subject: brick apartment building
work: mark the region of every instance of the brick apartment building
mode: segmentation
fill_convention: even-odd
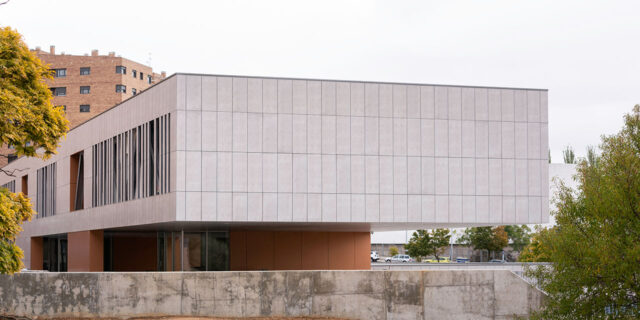
[[[139,93],[165,77],[165,73],[154,73],[151,67],[115,55],[115,52],[110,52],[106,55],[99,55],[98,50],[92,50],[91,54],[80,55],[56,54],[55,46],[51,46],[49,52],[41,50],[39,46],[33,50],[42,61],[49,65],[55,77],[47,82],[53,93],[53,105],[58,106],[64,106],[66,117],[70,122],[70,129],[79,125],[119,103]],[[3,146],[0,153],[9,157],[0,157],[0,168],[14,159],[11,149]]]

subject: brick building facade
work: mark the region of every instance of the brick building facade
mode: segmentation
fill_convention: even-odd
[[[82,55],[56,54],[55,47],[51,46],[49,52],[42,50],[38,47],[32,51],[53,70],[54,78],[46,81],[54,94],[53,101],[54,106],[64,106],[66,118],[70,121],[70,129],[73,128],[119,103],[139,93],[165,77],[165,74],[154,73],[151,67],[117,56],[112,51],[106,55],[99,55],[98,50],[92,50],[91,54]],[[13,151],[4,145],[0,151],[1,155],[11,155]],[[5,166],[10,158],[0,157],[0,167]]]

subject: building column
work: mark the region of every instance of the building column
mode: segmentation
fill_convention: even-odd
[[[31,270],[43,270],[43,237],[31,237],[30,242],[30,265],[27,267]]]
[[[73,272],[88,272],[103,271],[104,247],[104,234],[103,230],[92,230],[88,231],[84,231],[68,233],[67,235],[68,247],[68,271]]]

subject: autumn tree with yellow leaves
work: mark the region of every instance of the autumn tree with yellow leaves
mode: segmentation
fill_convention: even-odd
[[[51,71],[27,46],[18,32],[8,27],[0,27],[0,144],[13,146],[16,156],[38,157],[45,160],[55,153],[61,139],[65,136],[68,129],[68,123],[61,108],[54,107],[51,100],[52,95],[44,80],[51,78]],[[22,267],[23,252],[15,243],[23,222],[31,219],[34,212],[28,198],[21,193],[13,193],[5,188],[0,188],[0,274],[11,274],[19,271]],[[0,174],[13,176],[19,171],[0,168]]]

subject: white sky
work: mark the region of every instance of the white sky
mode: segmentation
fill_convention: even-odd
[[[368,1],[120,1],[12,0],[0,7],[0,26],[10,26],[22,33],[30,47],[40,46],[45,50],[55,44],[58,52],[82,54],[98,48],[102,54],[110,51],[136,61],[150,64],[156,71],[205,73],[449,84],[549,88],[549,117],[550,145],[553,162],[561,162],[561,150],[570,143],[579,155],[584,155],[586,145],[599,145],[600,135],[616,133],[622,125],[622,116],[640,101],[640,1]]]

